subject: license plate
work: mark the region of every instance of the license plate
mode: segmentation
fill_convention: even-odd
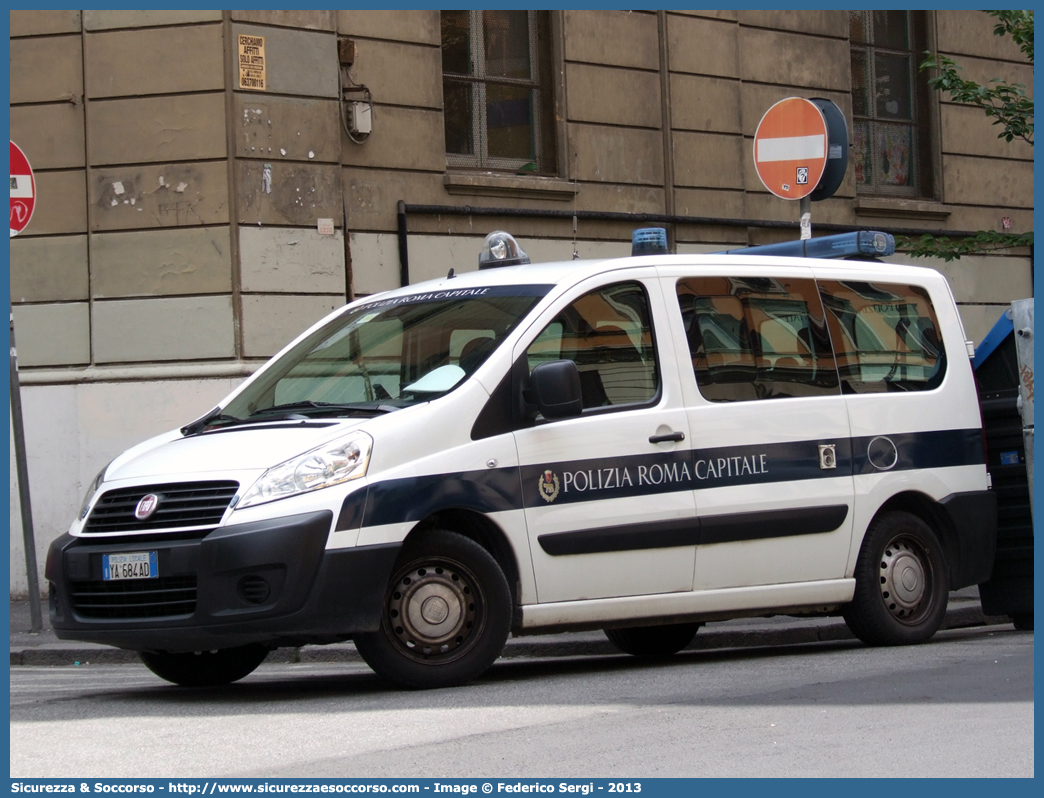
[[[112,554],[103,555],[103,579],[107,581],[154,578],[158,578],[158,564],[156,551],[143,552]]]

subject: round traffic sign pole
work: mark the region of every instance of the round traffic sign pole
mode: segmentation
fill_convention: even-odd
[[[25,155],[15,142],[10,141],[10,190],[11,194],[10,217],[10,234],[12,238],[27,227],[32,216],[35,205],[35,181],[31,167]]]
[[[33,525],[24,434],[24,428],[15,343],[13,311],[10,317],[10,383],[12,428],[23,531],[23,542],[30,607],[31,631],[38,632],[42,627],[42,615],[38,582],[35,538]],[[29,162],[20,148],[11,140],[10,159],[11,208],[11,238],[26,228],[31,218],[35,203],[35,183]]]
[[[823,176],[828,156],[828,134],[826,121],[821,110],[809,99],[790,97],[776,103],[762,117],[754,137],[754,161],[759,178],[771,193],[783,199],[799,200],[811,194]]]

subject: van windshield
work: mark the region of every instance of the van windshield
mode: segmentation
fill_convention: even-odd
[[[381,413],[438,398],[453,390],[482,365],[488,357],[551,288],[545,285],[487,287],[393,297],[366,303],[324,325],[279,358],[273,365],[222,410],[209,427],[297,416],[323,417]]]

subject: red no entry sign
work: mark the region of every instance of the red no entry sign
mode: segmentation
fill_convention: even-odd
[[[826,166],[828,154],[827,125],[822,112],[814,103],[803,98],[791,97],[778,102],[765,113],[756,131],[754,142],[754,161],[759,178],[770,192],[783,199],[797,200],[811,194],[819,182]]]
[[[11,195],[10,218],[10,234],[12,238],[27,227],[32,216],[35,203],[35,182],[31,167],[24,153],[12,140],[10,146],[10,177]]]

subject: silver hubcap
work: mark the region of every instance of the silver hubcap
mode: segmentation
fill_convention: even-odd
[[[392,636],[398,646],[413,658],[428,661],[454,658],[466,648],[476,621],[476,597],[471,576],[463,569],[447,562],[411,566],[400,575],[388,599],[388,614]]]
[[[885,547],[880,564],[880,587],[886,608],[894,617],[908,622],[913,620],[929,595],[928,584],[930,577],[919,547],[904,538],[896,538]]]

